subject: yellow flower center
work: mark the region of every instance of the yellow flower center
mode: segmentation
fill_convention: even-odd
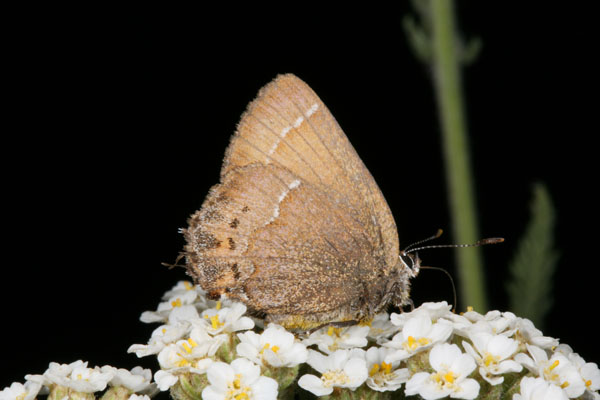
[[[216,330],[224,325],[224,323],[219,320],[219,318],[218,314],[212,315],[214,316],[209,316],[205,314],[204,317],[205,319],[209,319],[210,320],[212,329]]]
[[[440,388],[444,387],[450,389],[455,387],[454,383],[457,378],[457,376],[454,372],[450,371],[446,372],[442,371],[436,373],[432,375],[432,379]]]
[[[486,367],[490,367],[490,365],[494,365],[495,366],[499,360],[499,356],[495,356],[492,354],[488,352],[486,352],[484,357],[483,358],[483,362],[485,366]]]
[[[172,307],[181,307],[182,305],[181,299],[179,298],[177,298],[177,299],[171,302]]]
[[[184,356],[178,353],[176,354],[182,358],[175,364],[179,367],[183,367],[191,365],[190,364],[190,362],[184,358],[182,357]]]
[[[182,346],[188,354],[191,354],[194,347],[198,346],[198,344],[191,338],[188,339],[188,340],[182,343]]]
[[[412,336],[408,336],[407,340],[403,343],[402,344],[405,350],[411,352],[416,350],[420,347],[424,346],[430,343],[430,339],[429,339],[425,337],[421,337],[417,339]]]
[[[190,289],[191,291],[194,287],[192,283],[188,281],[184,281],[183,284],[185,289],[189,291]]]
[[[232,382],[228,383],[228,389],[226,399],[231,400],[244,400],[250,398],[249,394],[251,390],[249,386],[243,386],[241,380],[241,374],[235,374],[235,378]]]
[[[378,373],[385,374],[390,374],[391,372],[392,366],[391,362],[390,364],[383,362],[380,364],[376,363],[374,364],[369,372],[369,376],[373,377],[375,375]]]
[[[348,376],[343,372],[339,370],[332,370],[326,372],[322,374],[321,379],[325,387],[329,387],[335,385],[340,385],[347,384],[349,381]]]
[[[554,373],[553,371],[560,363],[559,359],[554,361],[554,362],[545,368],[544,369],[544,375],[547,381],[557,381],[558,379],[558,374]]]
[[[265,343],[263,347],[260,352],[260,354],[263,354],[264,351],[268,349],[272,350],[275,353],[277,353],[280,348],[279,346],[275,345],[271,346],[269,343]]]
[[[544,369],[544,376],[547,381],[553,382],[560,386],[561,388],[565,388],[569,386],[570,384],[568,381],[560,382],[560,375],[555,372],[554,373],[554,369],[560,365],[560,361],[559,360],[555,360],[554,362],[545,368]]]

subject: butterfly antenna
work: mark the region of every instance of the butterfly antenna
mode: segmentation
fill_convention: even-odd
[[[438,229],[435,235],[433,235],[429,237],[413,243],[406,247],[403,251],[403,253],[406,253],[414,251],[409,249],[425,242],[433,240],[438,238],[443,234],[443,230],[442,229]]]
[[[420,266],[421,269],[427,269],[440,271],[446,274],[446,275],[450,280],[452,286],[453,296],[453,307],[452,309],[454,313],[456,311],[457,299],[457,294],[456,289],[452,275],[449,272],[442,268],[429,266]]]
[[[404,251],[405,254],[425,249],[438,248],[453,248],[476,247],[491,244],[495,244],[503,242],[505,238],[500,238],[488,238],[482,239],[470,244],[453,244],[431,245],[418,247],[409,249]],[[427,239],[420,242],[414,243],[416,244],[421,243],[430,239]],[[412,245],[408,247],[415,246]]]

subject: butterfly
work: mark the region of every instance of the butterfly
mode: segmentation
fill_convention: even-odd
[[[330,111],[310,87],[293,74],[279,75],[259,91],[257,98],[248,105],[227,148],[218,184],[211,188],[201,208],[189,218],[187,228],[182,230],[186,241],[184,252],[188,274],[214,299],[224,295],[245,304],[252,313],[290,329],[311,329],[330,324],[342,326],[367,321],[391,304],[400,307],[410,304],[410,280],[419,272],[419,260],[412,256],[406,262],[401,256],[396,224],[384,196]]]

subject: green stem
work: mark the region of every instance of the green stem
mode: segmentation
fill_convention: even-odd
[[[457,49],[458,37],[457,39],[452,0],[431,0],[432,46],[432,64],[434,72],[434,85],[436,89],[443,136],[446,175],[454,239],[459,243],[472,243],[479,239],[476,218],[476,208],[470,163],[465,115],[460,75],[460,61]],[[470,249],[461,249],[455,252],[460,284],[459,288],[463,302],[481,312],[487,311],[487,302],[484,289],[484,277],[481,252],[477,247]]]

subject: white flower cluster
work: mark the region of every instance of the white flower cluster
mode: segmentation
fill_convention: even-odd
[[[419,395],[425,399],[451,398],[473,399],[478,396],[482,385],[495,386],[503,383],[507,373],[519,378],[514,399],[598,397],[597,391],[600,387],[600,371],[595,363],[587,363],[567,346],[558,344],[558,340],[544,336],[529,320],[517,317],[513,313],[493,311],[483,315],[471,310],[457,316],[446,302],[425,304],[411,312],[390,315],[383,313],[376,316],[369,326],[360,325],[342,328],[328,326],[306,335],[290,333],[280,326],[271,324],[259,334],[251,330],[254,326],[253,320],[244,316],[246,306],[223,299],[218,302],[207,300],[202,290],[188,282],[181,282],[168,292],[156,312],[144,312],[142,321],[164,323],[155,332],[147,345],[132,345],[129,351],[142,356],[156,353],[162,369],[154,375],[161,390],[166,390],[177,382],[182,373],[206,374],[208,383],[201,396],[206,400],[247,397],[273,399],[277,397],[277,382],[263,374],[266,368],[290,368],[306,362],[315,372],[299,376],[298,386],[318,396],[333,394],[335,387],[354,391],[360,387],[381,392],[403,389],[406,395]],[[234,341],[233,361],[226,362],[218,354],[219,349],[232,343],[232,337]]]
[[[161,369],[154,376],[160,390],[167,390],[178,382],[180,376],[191,373],[198,374],[205,374],[210,385],[203,389],[202,396],[206,399],[241,398],[248,397],[276,398],[278,391],[277,380],[261,375],[261,367],[290,368],[305,362],[307,358],[307,349],[293,334],[276,325],[270,325],[259,334],[249,330],[255,327],[255,322],[251,318],[242,315],[246,312],[246,306],[223,298],[219,301],[208,300],[203,290],[183,280],[165,294],[156,311],[143,313],[141,318],[142,322],[163,322],[161,326],[154,331],[148,344],[144,345],[137,344],[130,347],[129,352],[134,352],[140,357],[157,353]],[[232,353],[236,355],[236,359],[228,363],[222,361]],[[234,343],[238,344],[232,349],[228,348]],[[220,350],[225,354],[216,354]]]
[[[406,396],[418,395],[425,400],[449,397],[463,399],[483,398],[504,383],[503,390],[515,400],[570,399],[600,400],[600,371],[595,363],[586,362],[568,346],[542,334],[530,321],[508,312],[491,311],[484,315],[470,310],[458,316],[446,302],[424,304],[413,311],[400,314],[379,313],[368,325],[344,327],[327,326],[310,333],[292,333],[273,323],[263,328],[261,321],[245,316],[246,306],[223,298],[218,301],[208,300],[202,290],[188,282],[181,282],[167,292],[156,311],[142,313],[141,321],[161,323],[146,344],[133,344],[128,351],[141,357],[155,354],[161,369],[154,374],[154,384],[151,372],[137,367],[130,372],[112,367],[90,368],[81,360],[68,365],[53,363],[43,375],[27,375],[25,385],[15,383],[0,392],[0,400],[11,399],[28,400],[57,387],[64,387],[76,392],[87,393],[102,391],[108,386],[126,387],[133,400],[146,398],[159,390],[170,390],[175,399],[201,396],[205,400],[273,400],[293,383],[317,396],[335,395],[354,392],[356,398],[373,397],[374,393],[402,390]],[[60,392],[52,398],[62,398],[71,392]]]
[[[16,382],[0,392],[0,400],[30,400],[36,398],[38,394],[47,394],[52,390],[62,390],[62,394],[66,396],[73,393],[93,393],[103,391],[108,387],[113,388],[124,388],[130,395],[131,400],[140,399],[148,399],[157,392],[156,385],[152,382],[152,374],[150,370],[135,366],[131,371],[108,366],[89,368],[88,363],[80,360],[69,364],[62,364],[51,362],[48,369],[41,375],[25,375],[26,384]],[[59,398],[64,397],[59,394]]]

